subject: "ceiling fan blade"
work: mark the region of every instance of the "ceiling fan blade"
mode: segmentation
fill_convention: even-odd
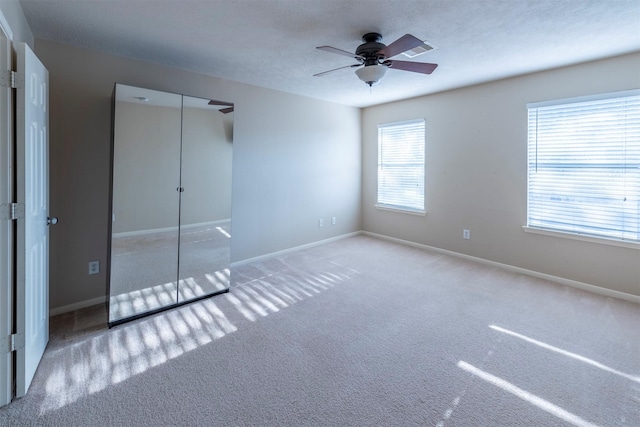
[[[235,105],[232,103],[223,101],[211,100],[208,103],[208,105],[212,105],[223,106],[233,107]]]
[[[230,113],[234,111],[234,107],[226,107],[228,108],[224,108],[217,110],[224,114]]]
[[[328,52],[338,54],[360,60],[364,60],[365,59],[361,56],[344,50],[329,46],[320,46],[315,48],[321,50]]]
[[[430,74],[437,68],[438,64],[428,63],[424,63],[405,61],[390,60],[388,62],[390,68],[401,70],[414,72],[426,74]]]
[[[329,73],[346,68],[350,68],[357,67],[361,66],[363,64],[355,64],[351,65],[345,66],[330,70],[319,73],[313,75],[314,77],[321,76],[322,76]]]
[[[394,56],[423,44],[423,41],[410,34],[406,34],[384,48],[377,53],[383,55],[387,58],[390,58]]]

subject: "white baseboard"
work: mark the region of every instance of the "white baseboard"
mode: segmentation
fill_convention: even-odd
[[[605,296],[612,297],[636,303],[640,303],[640,296],[635,295],[613,290],[548,274],[509,265],[455,252],[435,247],[417,243],[371,232],[363,231],[362,234],[410,246],[428,250],[464,259],[507,270],[513,272],[550,281],[560,284],[584,290]]]
[[[250,263],[255,262],[262,261],[279,256],[294,252],[300,250],[310,248],[339,240],[350,237],[362,234],[362,231],[358,231],[349,233],[334,237],[310,243],[263,255],[234,262],[231,263],[231,268],[236,267]]]
[[[178,226],[173,226],[173,227],[139,230],[123,232],[113,233],[113,237],[128,237],[145,235],[154,233],[171,232],[180,230]],[[232,219],[223,219],[221,220],[190,224],[184,224],[180,225],[180,229],[187,229],[206,226],[212,226],[230,223]]]
[[[345,238],[362,234],[361,230],[356,232],[350,233],[319,241],[295,247],[280,251],[267,254],[252,258],[247,259],[232,263],[230,267],[235,267],[253,262],[260,261],[300,250],[328,243]],[[88,307],[106,302],[106,296],[103,296],[63,306],[50,309],[49,314],[50,317],[69,312]],[[223,221],[216,221],[215,224],[220,223]],[[208,223],[210,226],[212,223]]]
[[[358,231],[330,238],[247,259],[231,263],[231,268],[236,267],[254,262],[258,262],[304,249],[310,248],[361,234],[406,245],[460,258],[503,269],[509,271],[558,283],[605,296],[612,297],[640,304],[640,296],[634,295],[564,278],[488,260],[439,248],[405,240],[384,235],[365,231]],[[49,315],[53,316],[107,302],[105,296],[50,309]]]
[[[103,297],[99,297],[63,306],[50,309],[49,314],[50,317],[69,312],[88,307],[106,302],[106,296],[101,296]]]

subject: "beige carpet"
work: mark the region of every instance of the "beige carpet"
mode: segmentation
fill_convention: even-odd
[[[0,410],[0,425],[105,426],[530,426],[640,426],[640,306],[470,262],[364,236],[358,236],[231,270],[232,292],[106,330],[104,308],[61,315],[52,322],[53,336],[27,396]]]

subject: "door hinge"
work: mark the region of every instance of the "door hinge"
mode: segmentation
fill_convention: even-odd
[[[10,70],[4,70],[0,72],[0,87],[14,88],[19,89],[24,89],[24,73],[18,73],[14,71]]]
[[[4,338],[0,343],[0,353],[8,353],[25,348],[25,339],[23,334],[12,334]]]
[[[25,207],[23,203],[6,203],[1,205],[0,206],[0,219],[7,220],[14,220],[21,219],[25,217]]]

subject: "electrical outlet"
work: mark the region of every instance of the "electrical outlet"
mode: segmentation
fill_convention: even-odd
[[[323,227],[324,225],[324,221],[323,219],[319,219],[318,223],[318,227]]]
[[[88,273],[89,275],[93,275],[98,274],[100,270],[99,265],[99,261],[95,260],[97,261],[90,261],[88,265]]]
[[[470,230],[466,229],[463,229],[463,239],[470,239]]]
[[[331,225],[336,225],[336,218],[335,216],[331,218]]]

